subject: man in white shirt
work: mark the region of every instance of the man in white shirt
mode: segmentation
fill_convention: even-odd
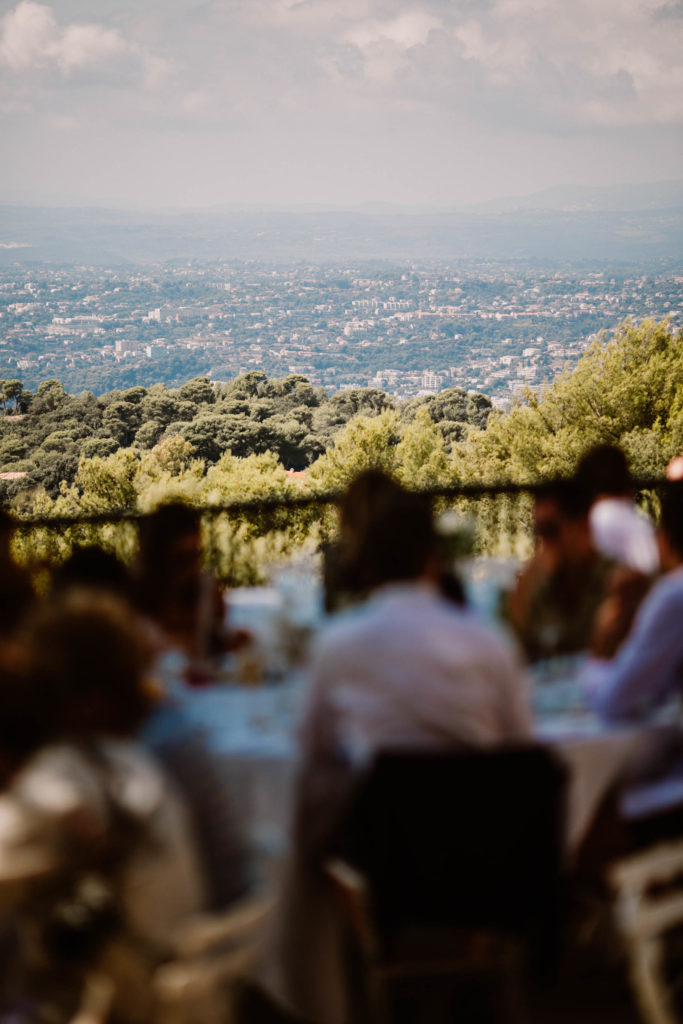
[[[452,744],[475,747],[528,738],[531,734],[531,714],[525,682],[512,649],[502,636],[439,593],[436,541],[430,510],[421,498],[404,492],[394,499],[368,524],[360,555],[371,596],[364,605],[339,617],[323,637],[313,664],[313,682],[302,735],[306,757],[337,750],[356,757],[379,748]]]
[[[294,827],[294,850],[261,979],[266,991],[295,1017],[321,1024],[346,1024],[363,1016],[354,1003],[354,987],[344,968],[345,935],[321,865],[329,851],[328,841],[344,812],[355,772],[377,748],[419,746],[485,747],[531,737],[531,714],[524,679],[511,647],[500,636],[439,593],[437,545],[430,508],[419,496],[400,491],[383,494],[359,523],[353,576],[372,595],[363,606],[341,615],[322,638],[314,661],[312,684],[301,733],[303,756]]]

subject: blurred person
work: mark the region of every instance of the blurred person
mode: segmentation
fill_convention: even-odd
[[[114,554],[96,545],[84,545],[75,547],[67,559],[53,572],[52,587],[54,592],[67,590],[73,587],[94,588],[124,597],[128,597],[130,590],[130,576],[126,565]]]
[[[625,567],[617,566],[612,573],[605,597],[596,611],[590,647],[591,651],[602,658],[612,658],[628,636],[639,608],[652,586],[653,578]]]
[[[1,795],[11,788],[14,780],[38,749],[51,738],[53,725],[53,710],[49,701],[38,699],[40,695],[34,691],[26,653],[19,644],[5,642],[0,647],[0,773],[0,1020],[23,1022],[26,1006],[20,932],[11,909],[17,901],[16,891],[24,878],[36,878],[51,862],[42,848],[27,849],[24,845],[5,841],[6,834],[14,827],[13,805]]]
[[[212,632],[222,618],[222,604],[220,591],[203,571],[200,529],[201,517],[198,511],[183,503],[168,503],[140,521],[138,556],[135,577],[135,589],[139,607],[160,627],[171,643],[193,655],[206,655],[213,639]]]
[[[595,615],[608,591],[615,564],[596,550],[592,540],[588,516],[589,504],[585,490],[574,481],[562,481],[540,487],[536,494],[534,512],[535,554],[523,570],[510,597],[508,609],[510,621],[530,661],[587,650],[591,640]]]
[[[594,545],[602,554],[643,575],[650,576],[658,570],[659,561],[654,524],[635,506],[633,499],[633,483],[625,454],[617,445],[601,444],[592,448],[583,455],[577,467],[576,480],[586,491],[590,502],[589,522]]]
[[[0,901],[15,912],[25,934],[41,937],[27,946],[28,996],[52,997],[64,1015],[78,995],[85,971],[95,966],[116,983],[114,1019],[127,1023],[149,1020],[150,980],[153,969],[169,954],[174,930],[205,906],[204,881],[185,808],[159,768],[131,738],[150,708],[141,681],[149,660],[148,646],[127,606],[109,595],[73,590],[41,607],[27,622],[20,641],[29,658],[31,692],[46,727],[42,746],[15,773],[0,800],[0,861],[40,865],[36,878],[29,870],[22,889],[7,891],[0,885]],[[84,935],[72,922],[91,922]]]
[[[323,572],[326,610],[330,612],[339,610],[366,598],[371,590],[365,571],[365,558],[366,538],[376,519],[382,516],[387,505],[402,493],[401,485],[390,475],[379,469],[368,469],[357,475],[348,486],[339,503],[339,539],[328,546],[324,555]],[[446,566],[444,558],[437,576],[441,593],[458,605],[465,605],[465,594],[462,583],[455,572]],[[446,546],[439,536],[439,549]]]
[[[155,638],[159,657],[153,675],[161,680],[161,691],[138,736],[142,744],[159,760],[185,800],[199,852],[205,883],[209,910],[224,907],[245,893],[252,883],[248,865],[248,844],[232,805],[230,781],[188,703],[193,698],[189,686],[214,681],[205,659],[248,641],[246,632],[225,630],[223,596],[216,580],[203,570],[199,512],[180,502],[162,506],[141,522],[139,554],[136,579],[138,606],[161,628],[161,636]],[[182,652],[190,663],[176,670],[166,665],[164,646],[168,642]]]
[[[478,746],[528,737],[532,723],[520,671],[510,648],[499,635],[443,595],[439,588],[441,569],[438,540],[429,504],[423,497],[397,489],[364,527],[356,552],[358,577],[372,594],[365,605],[340,617],[324,635],[313,663],[313,678],[303,736],[306,753],[315,755],[316,749],[368,744],[369,748],[420,743],[459,743]]]
[[[323,576],[326,611],[335,611],[361,600],[367,596],[367,586],[363,576],[363,567],[358,556],[359,549],[374,517],[380,513],[386,502],[400,492],[400,485],[393,477],[379,469],[368,469],[357,475],[347,488],[339,501],[339,538],[327,547],[324,553]]]
[[[162,639],[183,652],[193,662],[188,671],[188,682],[209,682],[211,677],[202,666],[203,660],[241,646],[250,639],[244,631],[228,629],[225,624],[226,613],[221,589],[216,579],[203,569],[201,535],[201,513],[185,503],[176,502],[163,505],[140,521],[139,550],[133,585],[137,606],[161,629]]]
[[[397,487],[362,525],[362,535],[353,538],[358,577],[371,594],[364,604],[341,613],[322,636],[312,664],[312,679],[301,728],[302,762],[295,799],[294,848],[260,980],[270,997],[298,1019],[340,1024],[364,1018],[356,1000],[359,994],[345,967],[345,933],[322,866],[328,856],[354,784],[374,752],[382,748],[447,747],[468,749],[529,739],[533,725],[525,682],[513,650],[504,638],[439,592],[441,560],[430,507],[426,499]]]
[[[613,658],[605,658],[604,653],[609,646],[612,621],[606,612],[598,625],[593,642],[593,653],[597,656],[588,669],[596,708],[608,720],[639,717],[683,688],[683,524],[683,481],[668,483],[662,493],[660,522],[657,536],[662,576],[652,588],[637,612],[630,633]]]
[[[0,578],[2,582],[0,589],[0,638],[11,635],[23,617],[35,602],[36,596],[28,572],[16,563],[11,552],[11,543],[15,522],[11,515],[0,506]]]

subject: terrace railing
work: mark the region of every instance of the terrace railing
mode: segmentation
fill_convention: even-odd
[[[206,566],[227,584],[235,585],[262,582],[270,568],[304,552],[313,553],[336,535],[336,509],[341,492],[331,491],[239,501],[200,507]],[[533,497],[544,484],[518,484],[508,483],[455,485],[431,488],[421,492],[432,500],[437,513],[452,512],[449,528],[460,532],[460,549],[469,545],[471,554],[524,559],[531,554],[533,543]],[[13,548],[19,560],[37,572],[65,559],[75,546],[95,543],[114,552],[125,561],[133,560],[137,546],[138,525],[145,513],[124,508],[76,516],[46,516],[17,518]],[[643,504],[656,515],[658,490],[665,482],[659,478],[636,481],[636,489]]]

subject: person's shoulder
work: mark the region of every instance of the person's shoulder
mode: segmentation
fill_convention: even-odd
[[[503,625],[483,618],[479,612],[467,607],[460,608],[445,601],[442,603],[447,606],[443,611],[444,616],[458,641],[470,647],[477,647],[489,656],[497,656],[513,659],[516,652],[515,644],[507,628]]]
[[[332,615],[322,628],[315,645],[315,651],[317,655],[344,646],[353,640],[353,638],[366,631],[374,616],[368,612],[367,603],[342,610]]]
[[[683,610],[683,565],[681,567],[663,575],[654,583],[644,602],[643,607],[650,609],[659,609],[667,607]]]

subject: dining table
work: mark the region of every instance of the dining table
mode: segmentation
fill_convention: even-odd
[[[233,804],[246,831],[255,859],[276,860],[286,854],[290,840],[290,820],[294,785],[299,761],[297,726],[305,701],[309,681],[306,668],[298,667],[276,682],[245,685],[238,682],[219,683],[195,690],[187,696],[186,707],[191,717],[203,728],[207,742],[223,765]],[[579,848],[605,795],[615,786],[627,788],[654,776],[681,739],[678,705],[668,705],[648,721],[607,725],[591,710],[586,696],[581,690],[580,661],[573,662],[560,677],[534,672],[531,681],[535,740],[552,748],[568,769],[566,824],[567,849],[570,854]]]

